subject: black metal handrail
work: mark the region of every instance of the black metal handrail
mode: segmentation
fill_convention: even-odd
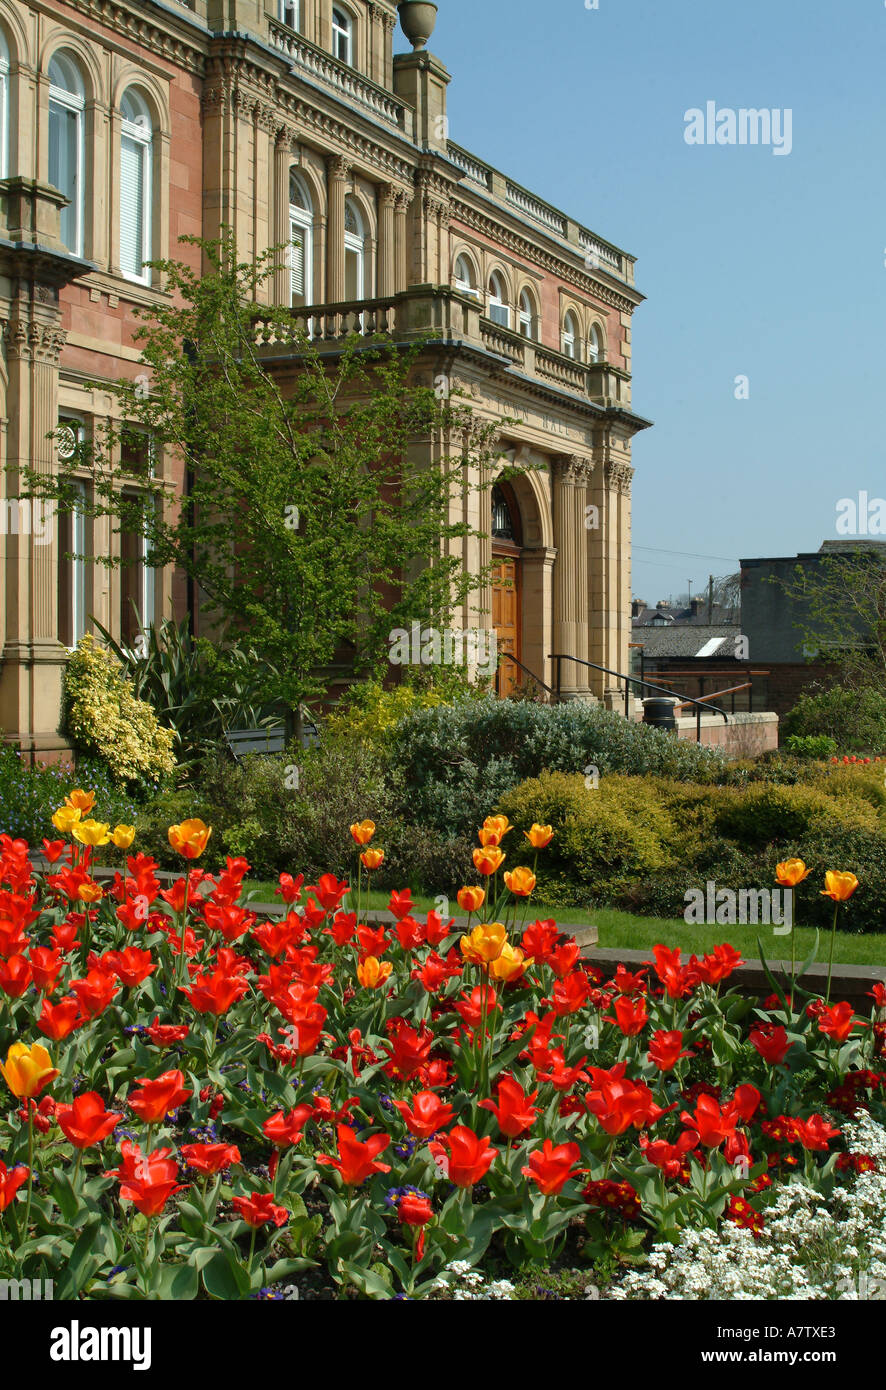
[[[505,658],[512,661],[515,665],[527,675],[538,685],[553,696],[555,692],[552,688],[514,656],[506,652],[499,653],[500,658]],[[499,679],[500,665],[496,670],[496,694],[500,694],[500,686]]]
[[[701,741],[701,709],[721,715],[728,727],[729,717],[726,712],[706,701],[684,696],[641,678],[621,672],[584,659],[565,654],[552,654],[549,659],[556,661],[556,698],[559,703],[561,696],[561,669],[562,661],[567,660],[611,675],[625,681],[625,717],[630,718],[630,683],[654,690],[674,698],[684,704],[697,705],[696,724],[697,743]]]

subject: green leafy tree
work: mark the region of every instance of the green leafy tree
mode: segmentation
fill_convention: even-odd
[[[466,521],[450,521],[450,503],[466,492],[468,459],[485,487],[490,483],[498,425],[479,425],[458,393],[441,398],[432,385],[417,384],[433,357],[433,343],[398,344],[387,338],[351,335],[333,355],[319,349],[287,308],[256,307],[281,253],[274,247],[256,262],[239,262],[233,235],[227,231],[218,242],[182,238],[200,247],[209,272],[201,275],[178,260],[155,262],[166,278],[171,301],[142,312],[138,336],[144,365],[140,379],[102,386],[114,396],[113,418],[103,423],[94,441],[53,480],[29,470],[31,496],[51,495],[62,509],[79,506],[73,483],[77,464],[88,463],[94,478],[84,510],[93,517],[111,516],[119,533],[144,533],[154,566],[178,566],[199,588],[202,606],[230,631],[246,635],[259,663],[257,690],[261,699],[283,710],[293,731],[298,725],[302,703],[325,692],[324,670],[346,651],[357,673],[381,669],[389,631],[417,619],[441,626],[486,576],[463,573],[461,539],[472,530]],[[172,484],[175,462],[188,478],[184,496]],[[94,557],[112,566],[120,559]]]
[[[793,622],[809,661],[833,662],[835,676],[843,687],[857,689],[886,686],[886,549],[880,546],[860,544],[856,547],[823,553],[814,566],[798,564],[788,579],[772,578],[793,608]]]

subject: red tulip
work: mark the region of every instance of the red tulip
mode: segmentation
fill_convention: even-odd
[[[338,1124],[337,1129],[339,1157],[322,1154],[317,1156],[316,1163],[337,1168],[346,1186],[359,1186],[371,1175],[377,1172],[390,1172],[390,1166],[379,1161],[377,1156],[387,1148],[390,1142],[390,1136],[374,1133],[364,1142],[359,1141],[351,1128],[344,1124]]]
[[[648,1013],[645,1000],[642,996],[635,999],[622,993],[615,1000],[613,1006],[616,1015],[615,1019],[606,1016],[604,1021],[616,1024],[626,1037],[635,1036],[641,1032],[648,1022]]]
[[[127,1099],[129,1105],[145,1123],[152,1124],[159,1122],[170,1112],[177,1109],[192,1095],[192,1091],[184,1086],[185,1076],[180,1070],[171,1070],[154,1079],[140,1078],[137,1083],[141,1089],[131,1092]]]
[[[393,1103],[400,1112],[409,1131],[420,1139],[428,1139],[451,1122],[455,1113],[452,1106],[444,1102],[432,1091],[424,1090],[414,1095],[412,1110],[406,1101],[397,1100]]]
[[[399,891],[392,891],[388,905],[388,909],[398,922],[412,913],[414,906],[410,889]]]
[[[242,1160],[237,1146],[222,1143],[210,1144],[204,1142],[182,1146],[180,1151],[188,1166],[198,1172],[208,1175],[215,1174]]]
[[[224,1013],[249,990],[248,982],[239,975],[233,975],[221,970],[214,970],[210,976],[201,971],[197,972],[192,981],[191,987],[179,986],[180,990],[189,1000],[193,1008],[199,1013],[206,1013],[218,1016]]]
[[[550,1084],[560,1093],[564,1093],[572,1089],[579,1080],[588,1080],[587,1073],[582,1069],[587,1057],[582,1057],[578,1062],[571,1066],[566,1063],[563,1049],[544,1049],[533,1047],[532,1052],[533,1064],[536,1068],[538,1080],[543,1083]]]
[[[446,1164],[446,1177],[458,1187],[469,1188],[482,1179],[499,1152],[486,1137],[481,1138],[467,1126],[456,1126],[438,1140],[432,1141],[429,1148],[433,1156]]]
[[[649,1141],[644,1133],[639,1136],[639,1142],[645,1158],[661,1170],[666,1177],[672,1180],[678,1177],[684,1165],[687,1153],[694,1148],[697,1142],[697,1136],[692,1130],[688,1130],[679,1136],[675,1144],[670,1144],[664,1141]]]
[[[400,1020],[392,1034],[390,1042],[384,1045],[388,1050],[389,1060],[385,1068],[386,1075],[409,1081],[429,1060],[430,1053],[434,1040],[434,1036],[431,1030],[423,1025],[416,1030]]]
[[[830,1140],[839,1136],[841,1131],[833,1127],[819,1114],[813,1114],[805,1121],[794,1119],[795,1139],[799,1141],[805,1150],[826,1152],[829,1147]]]
[[[125,987],[133,988],[140,984],[157,969],[150,951],[130,946],[121,951],[108,951],[103,959],[107,966]]]
[[[411,1227],[422,1227],[433,1219],[433,1211],[430,1198],[417,1192],[407,1192],[401,1196],[397,1204],[397,1214],[401,1223]]]
[[[622,1134],[632,1126],[640,1130],[652,1119],[655,1109],[652,1093],[646,1083],[629,1080],[625,1076],[626,1062],[621,1062],[607,1071],[597,1068],[590,1068],[595,1087],[585,1095],[585,1105],[607,1134],[614,1136]]]
[[[60,952],[46,947],[32,947],[29,953],[29,958],[33,976],[33,981],[39,992],[49,994],[54,990],[57,978],[63,966],[64,962]]]
[[[29,987],[32,980],[32,968],[30,962],[25,956],[17,954],[11,956],[7,959],[0,959],[0,988],[8,997],[16,999],[22,997]]]
[[[185,1190],[185,1186],[177,1183],[177,1165],[171,1157],[172,1149],[162,1148],[144,1155],[139,1146],[129,1141],[123,1141],[121,1148],[122,1161],[119,1169],[110,1171],[105,1175],[120,1178],[120,1200],[130,1201],[146,1216],[157,1216],[169,1198],[177,1191]]]
[[[681,1058],[694,1055],[691,1051],[683,1050],[683,1033],[676,1030],[670,1031],[658,1030],[653,1034],[648,1053],[649,1060],[662,1072],[672,1071]]]
[[[68,1140],[75,1148],[84,1149],[103,1142],[123,1118],[123,1113],[107,1112],[100,1094],[94,1091],[78,1095],[71,1105],[58,1105],[56,1109],[56,1120]]]
[[[257,1228],[272,1221],[277,1228],[285,1223],[289,1214],[288,1209],[274,1203],[274,1193],[260,1194],[256,1193],[246,1197],[233,1197],[232,1204],[251,1228]]]
[[[528,1165],[521,1168],[521,1172],[536,1183],[539,1189],[545,1196],[558,1195],[567,1181],[577,1176],[576,1166],[580,1157],[580,1150],[576,1143],[567,1143],[554,1147],[550,1139],[545,1139],[541,1150],[535,1150],[528,1157]]]
[[[108,1006],[118,992],[119,987],[112,974],[100,969],[89,969],[86,978],[71,980],[69,987],[78,999],[84,1020],[90,1020],[99,1016]]]
[[[559,929],[555,921],[552,919],[544,921],[538,920],[526,928],[519,943],[520,949],[539,964],[548,963],[555,949],[559,935]]]
[[[488,1098],[479,1102],[480,1108],[485,1108],[494,1114],[501,1132],[512,1139],[531,1129],[541,1109],[533,1104],[538,1095],[538,1088],[528,1095],[516,1080],[509,1076],[502,1076],[497,1084],[498,1104]]]
[[[680,998],[695,988],[700,978],[696,969],[691,964],[683,966],[680,962],[681,953],[678,948],[669,949],[659,944],[653,948],[656,971],[670,998]]]
[[[6,1165],[0,1160],[0,1214],[7,1209],[19,1188],[27,1181],[29,1170],[25,1165],[19,1165],[11,1169],[7,1169]]]
[[[314,893],[319,904],[328,912],[338,909],[342,899],[349,890],[349,884],[345,882],[339,883],[334,875],[328,873],[319,877],[317,885],[309,885],[307,891]]]
[[[278,1111],[264,1122],[262,1128],[265,1135],[275,1146],[281,1148],[297,1144],[301,1139],[304,1126],[313,1113],[313,1106],[301,1104],[288,1112]]]
[[[155,1046],[166,1047],[184,1040],[188,1035],[190,1030],[188,1025],[163,1025],[159,1023],[159,1016],[157,1016],[151,1025],[147,1026],[145,1030],[151,1041]]]
[[[782,1063],[791,1045],[785,1027],[768,1024],[762,1024],[750,1032],[749,1039],[752,1045],[761,1057],[770,1065],[776,1065]]]
[[[53,1040],[58,1041],[66,1037],[85,1020],[80,1018],[80,1003],[75,996],[66,996],[53,1006],[47,998],[42,1001],[41,1012],[36,1022],[40,1031]]]
[[[850,1003],[844,1001],[822,1009],[818,1024],[820,1032],[832,1038],[837,1042],[842,1043],[847,1039],[854,1026],[854,1012]]]

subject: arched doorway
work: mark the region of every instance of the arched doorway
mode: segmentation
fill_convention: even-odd
[[[522,660],[522,575],[521,570],[522,536],[520,512],[513,489],[507,482],[500,482],[493,487],[491,499],[492,521],[491,529],[492,549],[492,624],[496,633],[499,662],[495,691],[503,698],[522,685],[522,672],[515,662]]]

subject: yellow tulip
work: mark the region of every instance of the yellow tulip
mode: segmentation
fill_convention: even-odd
[[[92,810],[95,802],[96,796],[96,792],[87,792],[80,789],[76,789],[66,796],[65,803],[68,807],[76,809],[83,815],[88,816]]]
[[[110,824],[98,822],[92,819],[84,820],[77,822],[72,829],[73,836],[79,843],[93,848],[110,843]]]
[[[115,828],[111,835],[111,840],[118,849],[127,850],[132,844],[135,837],[135,827],[123,824],[119,824]]]
[[[350,825],[350,832],[354,840],[357,845],[364,846],[368,844],[375,832],[376,826],[372,820],[367,819],[362,822]]]
[[[776,881],[786,887],[794,887],[805,879],[811,873],[811,869],[806,868],[804,861],[797,858],[791,858],[776,865]]]
[[[390,962],[380,960],[373,956],[368,956],[357,964],[357,976],[360,984],[365,988],[376,988],[385,983],[392,971],[392,966]]]
[[[554,831],[550,825],[543,826],[535,822],[529,832],[523,831],[524,835],[530,842],[535,849],[541,849],[546,847],[550,842],[554,835]]]
[[[457,892],[457,900],[460,907],[469,913],[479,910],[485,900],[486,895],[485,890],[478,886],[464,886]]]
[[[384,860],[385,856],[385,851],[380,848],[367,848],[360,856],[361,861],[366,869],[371,871],[380,867]]]
[[[847,901],[858,888],[858,878],[852,872],[827,871],[825,875],[826,889],[821,890],[821,894],[829,897],[837,903]]]
[[[511,946],[507,941],[503,947],[500,956],[489,965],[488,970],[490,977],[504,983],[517,978],[534,962],[532,957],[525,957],[523,952],[520,948]]]
[[[194,859],[200,856],[204,851],[212,832],[211,827],[207,827],[201,819],[193,818],[176,825],[170,826],[168,830],[168,839],[172,848],[188,860]]]
[[[18,1099],[28,1099],[38,1094],[40,1090],[54,1079],[60,1073],[52,1065],[50,1056],[46,1048],[38,1043],[28,1046],[22,1043],[14,1043],[9,1048],[5,1065],[0,1062],[0,1069],[11,1091]]]
[[[501,955],[506,942],[506,929],[503,923],[477,924],[470,934],[462,937],[460,943],[462,954],[469,963],[487,966]]]
[[[507,856],[497,847],[475,849],[472,856],[474,865],[478,872],[484,875],[490,875],[496,872]]]
[[[63,805],[52,815],[52,825],[63,834],[70,834],[75,824],[81,820],[81,811],[77,808],[73,808],[67,805]]]
[[[512,871],[506,871],[503,876],[505,883],[509,890],[517,896],[530,896],[536,885],[536,876],[530,869],[524,866],[518,866]]]

